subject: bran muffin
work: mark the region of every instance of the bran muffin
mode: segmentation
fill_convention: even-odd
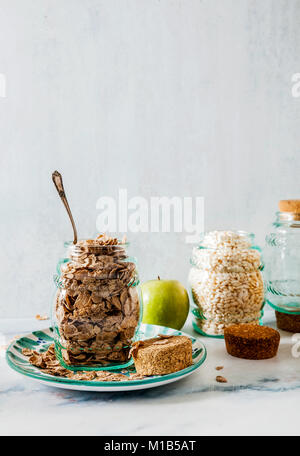
[[[279,332],[274,329],[269,327],[250,324],[241,324],[239,325],[233,325],[226,328],[224,332],[224,335],[227,352],[231,355],[240,358],[258,360],[271,358],[277,355],[280,338]]]
[[[137,373],[144,376],[161,375],[172,373],[184,369],[192,364],[192,343],[191,339],[185,336],[173,336],[159,335],[158,337],[136,342],[132,346],[131,352]]]

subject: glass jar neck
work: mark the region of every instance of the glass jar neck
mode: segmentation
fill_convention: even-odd
[[[254,244],[254,234],[243,231],[213,231],[203,235],[201,240],[198,246],[194,247],[190,261],[191,265],[201,270],[216,270],[219,272],[243,272],[239,266],[247,257],[248,261],[254,264],[252,270],[257,270],[261,267],[260,254],[261,250],[258,246]]]
[[[205,232],[201,233],[198,245],[196,247],[197,249],[212,250],[217,250],[227,248],[251,248],[254,244],[255,235],[253,233],[240,230],[219,231],[215,231]]]
[[[288,212],[279,212],[279,210],[276,214],[276,219],[274,223],[273,222],[273,226],[277,227],[296,228],[300,228],[300,214],[296,213]]]
[[[71,260],[76,261],[80,259],[83,259],[92,255],[100,256],[123,257],[127,257],[127,248],[129,245],[129,243],[119,243],[103,245],[96,242],[92,240],[83,240],[74,245],[72,242],[66,242],[65,247],[67,251],[68,256]]]

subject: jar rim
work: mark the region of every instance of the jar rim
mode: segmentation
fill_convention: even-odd
[[[277,221],[281,223],[296,222],[300,222],[300,213],[296,212],[278,211],[275,214],[277,218]]]
[[[253,242],[256,235],[252,232],[248,232],[244,230],[230,230],[231,232],[239,235],[249,241],[252,244],[247,248],[252,249],[257,249],[257,246],[253,246]],[[219,250],[220,246],[215,247],[211,247],[203,246],[202,244],[204,237],[212,232],[213,231],[205,231],[200,234],[200,238],[201,238],[197,245],[194,248],[197,250],[203,250],[212,251]],[[212,230],[215,232],[223,232],[226,230]]]
[[[116,244],[106,244],[108,245],[103,244],[99,244],[97,245],[95,241],[95,246],[98,246],[105,249],[105,248],[120,247],[128,247],[130,244],[130,242],[126,241],[127,242],[122,242],[122,240],[118,239],[118,243]],[[64,241],[64,247],[67,248],[73,246],[75,247],[78,246],[78,242],[83,241],[89,240],[89,238],[81,238],[83,239],[79,239],[77,243],[75,245],[73,241]],[[91,244],[92,246],[94,245],[92,244]]]

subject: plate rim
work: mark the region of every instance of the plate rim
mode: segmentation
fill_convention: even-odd
[[[161,382],[168,380],[175,379],[190,373],[199,368],[205,361],[207,357],[207,350],[204,344],[201,340],[181,331],[158,325],[153,325],[147,324],[147,326],[170,329],[175,332],[175,331],[181,335],[185,335],[200,345],[201,350],[201,358],[194,364],[182,370],[161,376],[158,377],[146,378],[138,380],[110,381],[80,380],[76,380],[63,377],[58,377],[44,373],[44,375],[41,379],[40,373],[28,372],[14,363],[10,358],[9,353],[17,342],[24,337],[31,335],[34,331],[23,335],[12,341],[9,345],[6,351],[6,360],[10,368],[11,368],[20,374],[33,379],[50,383],[61,383],[66,385],[70,385],[102,387],[122,387],[140,385],[146,385]],[[45,332],[51,330],[51,326],[40,330]]]

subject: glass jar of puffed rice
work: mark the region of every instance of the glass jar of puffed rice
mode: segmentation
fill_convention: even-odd
[[[94,239],[79,240],[75,245],[70,242],[65,243],[66,257],[59,261],[54,279],[57,288],[53,308],[53,323],[56,355],[61,365],[70,370],[107,370],[126,367],[133,362],[128,358],[132,342],[137,338],[142,314],[142,303],[135,257],[128,256],[128,243],[105,235],[101,235]]]
[[[189,275],[189,282],[194,304],[192,309],[193,317],[193,326],[196,331],[203,335],[215,337],[223,337],[224,328],[233,324],[246,323],[259,323],[261,318],[264,304],[264,285],[261,270],[263,269],[259,247],[254,245],[254,235],[243,231],[211,231],[202,235],[199,245],[193,249],[192,256],[190,261],[192,266]]]

